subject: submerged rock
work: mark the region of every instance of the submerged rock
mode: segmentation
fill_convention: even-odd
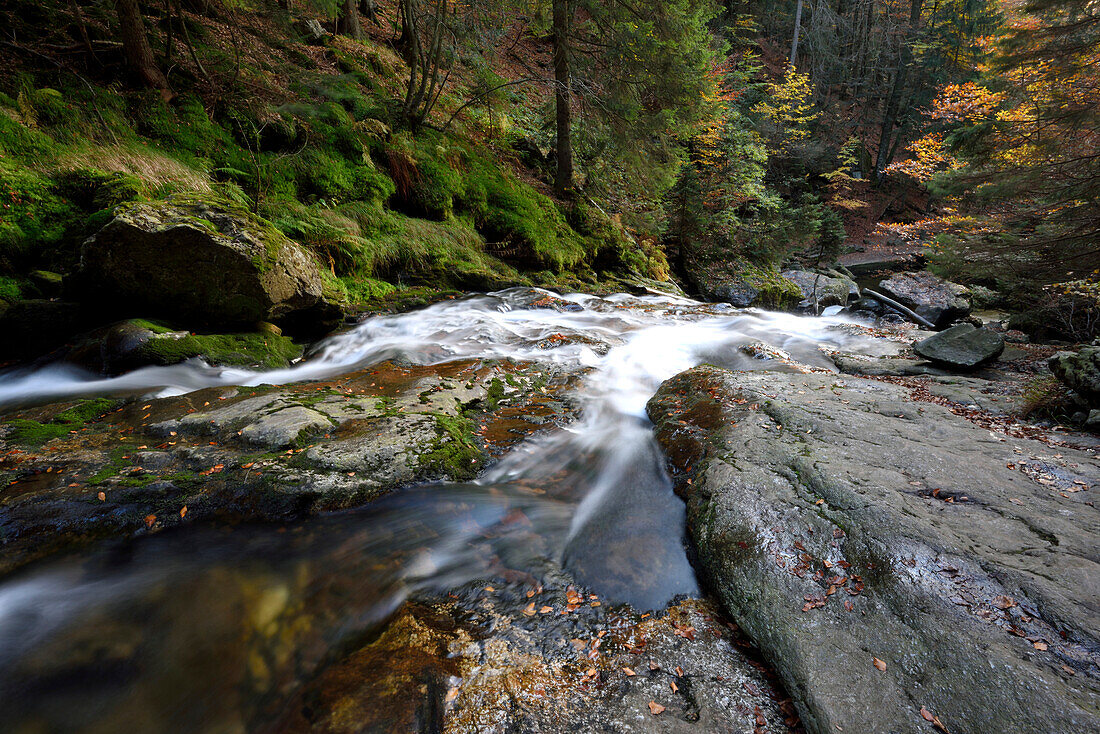
[[[130,205],[117,210],[115,218],[82,245],[80,269],[74,287],[88,299],[198,325],[241,326],[287,318],[300,311],[323,307],[321,274],[311,256],[279,231],[242,210],[221,208],[183,199]]]
[[[1005,345],[1003,337],[989,329],[979,329],[968,323],[962,323],[915,343],[912,348],[920,356],[933,362],[963,369],[971,369],[996,359],[1003,353]]]
[[[970,303],[967,299],[968,289],[964,286],[941,279],[928,271],[898,273],[880,282],[878,287],[882,292],[941,328],[968,315],[971,309]]]
[[[1094,553],[1100,541],[1100,513],[1088,499],[1100,480],[1100,465],[1093,455],[1066,447],[997,436],[938,405],[911,402],[905,387],[868,379],[804,374],[741,374],[700,366],[666,381],[648,406],[679,490],[688,503],[689,531],[704,576],[731,614],[783,676],[809,731],[926,732],[931,727],[920,710],[936,715],[951,732],[1009,731],[1064,732],[1100,730],[1100,571]]]
[[[1061,381],[1081,396],[1091,406],[1100,408],[1100,346],[1092,345],[1083,348],[1077,352],[1058,352],[1049,361],[1050,368]]]

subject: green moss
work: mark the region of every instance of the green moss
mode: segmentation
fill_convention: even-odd
[[[88,479],[88,483],[93,486],[100,484],[109,479],[116,476],[124,469],[133,466],[133,462],[129,457],[130,447],[117,447],[110,452],[107,462],[94,474]]]
[[[0,112],[0,150],[8,156],[30,162],[36,161],[51,154],[55,147],[54,143],[50,137],[21,123],[8,114]]]
[[[475,436],[476,425],[468,418],[436,415],[436,429],[438,437],[431,449],[420,457],[419,469],[434,474],[443,474],[456,481],[466,481],[474,478],[486,459],[478,445]]]
[[[0,276],[0,301],[11,303],[23,299],[21,281],[7,276]]]
[[[795,306],[802,300],[802,293],[796,284],[782,277],[778,268],[774,265],[757,265],[744,258],[737,258],[730,268],[746,279],[759,293],[756,303],[764,308],[779,309],[787,309]]]
[[[104,416],[118,406],[118,401],[105,398],[82,401],[59,413],[45,423],[27,419],[16,419],[6,423],[11,429],[5,438],[8,442],[20,445],[33,447],[40,446],[51,440],[65,436]]]
[[[109,173],[93,168],[80,168],[58,174],[56,185],[58,193],[89,213],[112,209],[122,204],[143,198],[146,192],[142,181],[134,175],[119,172]]]
[[[76,212],[68,202],[56,194],[52,182],[47,178],[27,168],[8,164],[0,158],[0,197],[5,205],[0,211],[0,268],[6,263],[9,269],[34,263],[38,254],[45,248],[58,242],[63,238],[71,225]]]
[[[142,356],[153,364],[168,365],[175,364],[199,356],[212,364],[276,369],[288,366],[290,362],[301,355],[303,349],[287,337],[264,333],[251,334],[205,335],[192,334],[182,338],[163,337],[152,339],[142,347]],[[149,323],[152,330],[164,333],[166,327]]]

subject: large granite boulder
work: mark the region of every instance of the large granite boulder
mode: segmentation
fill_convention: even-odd
[[[952,734],[998,731],[1057,732],[1100,731],[1100,512],[1089,499],[1100,480],[1100,462],[1084,451],[994,434],[934,403],[911,401],[906,387],[873,380],[817,374],[738,373],[704,365],[667,380],[648,406],[678,490],[688,503],[689,533],[705,580],[783,678],[809,732],[930,732],[936,719]]]
[[[1094,344],[1083,348],[1077,352],[1059,352],[1050,359],[1049,366],[1056,376],[1079,395],[1092,407],[1100,407],[1100,345]]]
[[[802,300],[799,304],[799,308],[810,309],[814,308],[815,303],[822,308],[830,306],[846,306],[850,300],[856,300],[859,296],[859,290],[857,285],[849,279],[821,274],[810,271],[796,270],[788,270],[781,273],[782,277],[794,283],[799,289],[802,295]]]
[[[183,199],[137,204],[118,209],[113,220],[83,244],[76,288],[88,300],[198,325],[227,327],[248,325],[263,321],[276,321],[322,305],[322,281],[318,267],[309,254],[270,225],[240,209],[212,206],[196,201]]]
[[[986,328],[979,329],[968,323],[962,323],[917,342],[913,346],[914,351],[920,356],[936,363],[962,369],[972,369],[980,365],[997,359],[1004,350],[1005,343],[1003,337],[995,332]]]
[[[899,273],[881,281],[878,286],[882,292],[941,328],[959,319],[966,317],[971,312],[971,305],[967,297],[969,292],[966,287],[940,278],[927,271]]]

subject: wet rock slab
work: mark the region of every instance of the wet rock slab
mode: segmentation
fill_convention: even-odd
[[[564,397],[574,377],[552,367],[468,360],[429,368],[385,363],[336,381],[280,387],[210,388],[178,397],[121,402],[104,401],[106,408],[84,423],[59,425],[54,422],[72,403],[44,406],[0,417],[0,573],[30,560],[105,537],[150,532],[198,520],[278,520],[365,503],[389,491],[419,481],[470,479],[522,439],[574,419],[578,405]],[[26,440],[27,425],[47,440]]]
[[[733,617],[780,671],[810,731],[922,732],[932,728],[922,710],[938,718],[950,732],[1024,731],[1067,732],[1100,730],[1100,563],[1100,512],[1093,506],[1100,466],[1092,453],[999,435],[975,425],[936,404],[911,402],[906,387],[845,376],[737,373],[700,366],[665,383],[648,407],[680,491],[688,503],[690,534],[704,575]]]

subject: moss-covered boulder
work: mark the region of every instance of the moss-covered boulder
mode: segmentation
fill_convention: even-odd
[[[323,305],[322,280],[319,269],[309,253],[262,220],[241,209],[225,204],[213,205],[184,197],[165,201],[128,205],[116,210],[114,218],[82,246],[80,270],[73,284],[85,300],[144,312],[198,326],[237,327],[288,318]]]
[[[64,360],[103,374],[118,374],[149,365],[164,366],[177,364],[193,358],[200,358],[212,365],[250,367],[260,369],[274,369],[286,367],[302,354],[302,348],[289,338],[273,332],[274,327],[268,323],[269,329],[255,332],[228,334],[196,334],[186,331],[176,331],[161,323],[135,319],[131,319],[91,333],[84,337],[63,356]]]
[[[1084,399],[1090,407],[1096,408],[1100,407],[1100,344],[1095,343],[1076,352],[1059,352],[1050,359],[1049,365],[1053,373],[1064,383]]]
[[[783,309],[795,308],[802,299],[802,292],[796,284],[781,276],[777,268],[769,265],[758,265],[738,257],[727,260],[723,259],[707,261],[696,259],[687,263],[687,274],[694,283],[699,293],[707,300],[713,302],[726,302],[736,307],[754,306],[764,308]]]
[[[852,279],[803,270],[788,270],[781,273],[782,277],[797,286],[802,296],[799,308],[810,310],[834,305],[846,306],[850,300],[859,299],[859,288]]]

